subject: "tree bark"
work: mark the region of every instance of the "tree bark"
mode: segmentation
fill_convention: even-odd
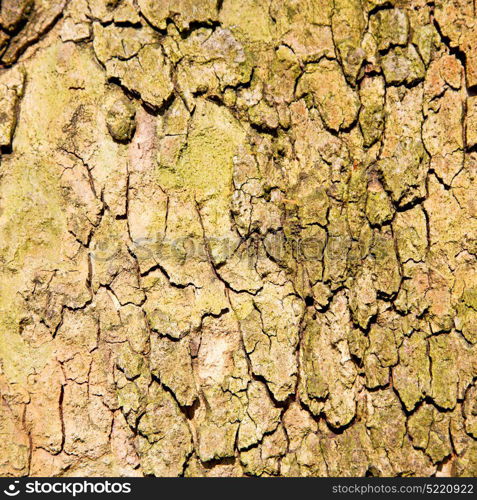
[[[0,283],[0,474],[15,476],[366,476],[472,476],[477,474],[477,183],[477,28],[472,0],[174,0],[2,0],[0,14]]]

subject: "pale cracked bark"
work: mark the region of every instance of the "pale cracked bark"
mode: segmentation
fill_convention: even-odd
[[[2,0],[0,11],[0,474],[14,476],[349,476],[477,475],[477,97],[477,24],[472,0],[435,1],[417,0],[160,0]]]

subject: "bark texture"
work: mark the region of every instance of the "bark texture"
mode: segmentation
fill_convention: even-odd
[[[476,475],[477,468],[477,25],[473,0],[17,0],[2,0],[0,10],[0,449],[0,475],[315,476]]]

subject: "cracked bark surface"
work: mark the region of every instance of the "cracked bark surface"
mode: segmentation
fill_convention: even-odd
[[[0,474],[14,476],[365,476],[475,476],[477,470],[477,38],[473,0],[203,0],[1,0],[0,17]]]

